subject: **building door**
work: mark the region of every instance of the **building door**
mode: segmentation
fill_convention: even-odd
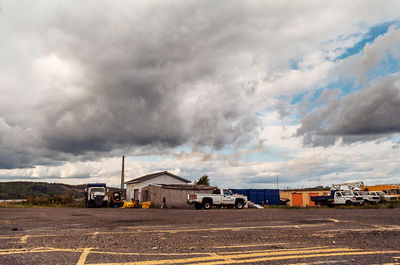
[[[134,201],[139,200],[139,189],[134,189],[134,196],[133,197]]]
[[[315,206],[315,204],[312,200],[311,202],[311,196],[317,196],[320,194],[316,193],[309,193],[309,205],[311,206]]]
[[[296,206],[303,207],[303,197],[302,199],[303,194],[301,193],[292,193],[292,206]]]
[[[144,193],[143,200],[144,202],[149,201],[150,201],[149,195],[149,191],[147,190],[145,190]]]

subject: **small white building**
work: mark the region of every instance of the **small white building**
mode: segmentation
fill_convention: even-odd
[[[126,200],[137,200],[140,202],[144,201],[141,199],[147,196],[142,195],[142,188],[143,188],[151,184],[187,184],[192,181],[185,179],[166,171],[155,173],[139,177],[124,183],[127,184],[126,191]]]

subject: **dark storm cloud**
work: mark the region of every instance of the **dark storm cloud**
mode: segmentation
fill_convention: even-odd
[[[88,25],[82,27],[81,18],[64,12],[53,19],[62,41],[54,40],[47,43],[50,50],[83,66],[86,86],[86,97],[76,102],[69,101],[46,110],[47,126],[41,132],[48,148],[71,153],[79,153],[89,151],[103,151],[128,144],[135,145],[147,145],[160,144],[170,148],[190,141],[219,148],[236,140],[253,126],[252,117],[244,115],[236,108],[241,92],[232,87],[232,91],[224,87],[234,85],[228,81],[212,85],[209,89],[205,80],[218,78],[220,59],[216,54],[225,44],[216,40],[208,41],[209,38],[219,33],[218,20],[204,25],[187,17],[187,13],[195,12],[191,7],[178,9],[174,19],[171,10],[165,12],[155,7],[153,16],[147,17],[148,21],[106,15],[106,19],[99,20],[97,16],[86,18]],[[210,90],[210,96],[219,91],[215,98],[194,98],[190,111],[181,107],[188,92],[197,89],[204,91]],[[184,26],[179,23],[179,17],[190,24]],[[194,93],[194,97],[202,96],[203,92]],[[199,24],[197,28],[190,23]]]
[[[297,130],[297,135],[305,135],[305,144],[320,145],[324,146],[333,144],[338,137],[342,137],[344,142],[349,143],[359,141],[368,141],[376,139],[400,132],[400,87],[398,79],[398,75],[393,75],[383,79],[379,79],[364,89],[339,99],[334,91],[330,91],[328,96],[324,95],[327,103],[324,107],[314,110],[302,120],[302,126]]]
[[[81,158],[93,159],[117,149],[128,149],[136,147],[167,148],[187,144],[197,146],[208,146],[218,149],[228,145],[246,142],[256,122],[247,102],[248,88],[242,85],[230,68],[238,68],[241,61],[230,53],[246,51],[252,47],[252,37],[240,27],[246,15],[239,5],[231,6],[222,4],[213,11],[205,4],[166,3],[118,7],[105,2],[101,5],[84,3],[77,9],[75,4],[61,2],[41,6],[41,12],[34,8],[31,14],[20,21],[12,20],[16,37],[22,39],[26,35],[27,56],[33,54],[33,58],[19,58],[33,67],[42,59],[50,61],[44,67],[32,71],[46,76],[46,83],[38,82],[39,91],[31,94],[33,102],[19,102],[23,110],[18,112],[4,106],[3,117],[7,118],[8,127],[14,124],[31,131],[20,137],[14,137],[13,142],[3,143],[2,147],[8,146],[13,152],[9,155],[3,151],[0,152],[0,168],[29,167],[38,164],[55,163],[77,155]],[[61,70],[51,75],[46,73],[55,62]],[[15,132],[11,128],[8,132],[0,131],[0,136],[7,137]],[[25,137],[36,139],[28,143],[20,142]],[[3,12],[13,11],[8,3]],[[20,88],[22,93],[28,90]],[[216,11],[224,8],[222,13]]]

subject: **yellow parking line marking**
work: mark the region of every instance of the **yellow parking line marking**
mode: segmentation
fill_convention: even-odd
[[[365,252],[348,252],[344,253],[336,252],[331,253],[309,254],[298,255],[286,256],[281,256],[271,257],[269,256],[265,257],[242,260],[233,260],[231,256],[229,260],[223,259],[221,261],[222,257],[218,256],[205,257],[201,258],[185,259],[177,260],[179,259],[169,260],[157,260],[149,261],[133,262],[111,263],[105,263],[85,264],[88,265],[146,265],[169,264],[176,264],[180,263],[195,264],[203,265],[224,264],[229,264],[250,263],[266,261],[291,259],[308,258],[336,256],[355,255],[353,256],[360,255],[383,254],[387,254],[387,252],[379,251],[367,251]]]
[[[96,238],[96,237],[100,232],[97,231],[93,233],[92,238],[92,239]]]
[[[40,234],[38,235],[25,235],[31,237],[33,238],[34,237],[52,237],[63,236],[63,234]],[[1,239],[19,239],[24,236],[3,236],[1,237],[0,238]]]
[[[327,219],[330,220],[336,223],[339,223],[340,221],[336,219],[330,218]]]
[[[358,251],[358,249],[339,248],[331,249],[333,248],[329,249],[311,249],[303,250],[304,249],[297,250],[290,250],[271,252],[265,252],[267,251],[256,253],[248,253],[244,254],[231,255],[231,257],[238,258],[248,258],[262,256],[267,256],[265,255],[273,256],[295,254],[301,254],[308,253],[306,254],[314,253],[318,253],[337,252]],[[230,256],[230,253],[225,254]]]
[[[214,253],[210,255],[210,259],[211,258],[215,260],[223,260],[231,262],[233,262],[233,260],[228,256],[222,256],[215,253]]]
[[[286,245],[290,243],[266,243],[264,244],[259,244],[243,245],[235,245],[221,246],[213,247],[217,249],[228,248],[243,248],[250,247],[267,246],[282,245]]]
[[[82,252],[82,249],[62,249],[47,247],[40,247],[38,248],[34,248],[30,249],[24,248],[26,249],[20,248],[22,249],[9,249],[4,251],[0,251],[0,255],[11,255],[25,253],[33,253],[52,252]]]
[[[84,233],[80,235],[89,235],[94,236],[108,234],[127,234],[132,233],[130,234],[147,233],[169,233],[174,234],[172,233],[191,232],[199,232],[208,231],[212,232],[225,231],[240,231],[260,229],[269,229],[276,228],[274,229],[283,228],[295,228],[308,227],[323,226],[326,224],[314,224],[292,225],[280,225],[258,226],[253,226],[231,227],[227,227],[205,228],[195,228],[173,229],[151,230],[141,230],[134,227],[124,227],[127,229],[135,229],[135,231],[120,231],[104,232]],[[25,235],[33,238],[44,237],[48,237],[67,236],[64,234],[40,234],[38,235]],[[0,236],[0,239],[21,239],[21,236]],[[398,229],[395,227],[393,228],[387,228],[390,229]]]
[[[396,231],[400,230],[400,227],[396,226],[390,227],[379,227],[379,226],[375,228],[353,228],[355,229],[350,228],[346,229],[344,228],[339,231],[343,232],[365,232],[382,231]],[[318,231],[321,232],[336,232],[339,230],[321,230],[323,231]]]
[[[350,252],[354,255],[361,252],[353,252],[358,249],[337,248],[335,249],[323,249],[301,250],[291,251],[293,250],[271,252],[267,251],[255,253],[239,254],[233,255],[227,251],[226,255],[222,255],[222,253],[218,253],[219,255],[212,254],[209,256],[203,257],[185,258],[165,260],[153,260],[136,262],[116,263],[101,263],[96,265],[139,265],[169,264],[188,263],[192,263],[196,264],[199,262],[203,262],[200,264],[228,264],[243,263],[244,260],[236,260],[240,258],[246,258],[265,257],[274,258],[271,256],[278,256],[278,260],[281,256],[279,255],[293,255],[306,254],[311,255],[314,253],[319,253],[317,255],[322,255],[325,253],[334,252],[334,255],[340,254],[343,252],[352,251]],[[293,257],[291,256],[282,256],[285,257]],[[223,260],[218,262],[217,260]],[[228,257],[229,261],[226,260]],[[210,263],[203,263],[208,262]]]
[[[25,235],[20,238],[20,243],[24,244],[25,242],[26,244],[27,240],[30,236],[31,235]]]
[[[132,229],[136,229],[135,231],[121,231],[103,232],[85,233],[81,233],[81,235],[89,235],[93,236],[109,234],[127,234],[150,233],[169,233],[174,234],[172,233],[189,232],[201,232],[208,231],[212,232],[225,231],[240,231],[261,229],[284,228],[294,228],[322,226],[326,224],[304,224],[302,225],[281,225],[259,226],[249,226],[237,227],[203,228],[198,228],[176,229],[150,230],[137,230],[136,228],[132,227]],[[66,234],[40,234],[36,235],[26,235],[33,238],[50,237],[67,236]],[[21,239],[21,236],[0,236],[0,239]]]
[[[16,249],[0,249],[0,256],[1,254],[1,253],[8,252],[6,253],[14,251],[19,251],[26,250],[22,248],[18,248]]]
[[[379,264],[368,264],[371,265],[399,265],[400,263],[381,263]]]
[[[180,255],[185,256],[203,255],[199,257],[153,260],[135,262],[117,263],[103,263],[109,265],[113,265],[120,264],[131,265],[170,264],[188,263],[193,264],[233,264],[259,262],[271,260],[278,260],[302,258],[311,258],[318,257],[358,255],[387,254],[400,253],[400,251],[363,251],[359,249],[339,248],[331,249],[318,247],[314,248],[305,248],[281,250],[259,250],[256,252],[251,251],[233,252],[203,253],[119,253],[113,252],[91,251],[94,248],[74,249],[64,249],[50,248],[41,247],[43,248],[25,249],[17,249],[1,250],[0,255],[27,253],[54,252],[62,251],[67,252],[79,252],[81,255],[77,265],[81,265],[85,264],[87,256],[91,253],[93,254],[124,255],[141,255],[145,256],[149,254],[159,256],[157,257],[170,255],[175,256]]]
[[[206,255],[210,255],[213,253],[208,253],[206,252],[202,253],[198,252],[184,253],[141,253],[121,252],[114,252],[96,251],[92,251],[89,253],[96,254],[108,255],[135,256],[189,256]]]
[[[228,227],[206,228],[199,228],[177,229],[155,230],[144,230],[139,232],[142,233],[169,233],[188,232],[196,232],[209,231],[213,232],[224,231],[240,231],[258,229],[262,229],[269,228],[267,229],[276,228],[292,228],[307,227],[311,227],[322,226],[326,224],[304,224],[302,225],[279,225],[273,226],[275,225],[265,226],[254,226],[232,227]],[[116,233],[114,232],[107,232],[110,233]],[[137,231],[133,231],[134,234]],[[127,233],[125,232],[120,232],[123,233]]]
[[[297,255],[287,256],[269,257],[265,257],[243,260],[233,260],[232,262],[228,261],[220,261],[204,263],[188,263],[192,265],[196,264],[207,265],[227,264],[250,263],[267,261],[278,260],[290,259],[309,258],[321,257],[338,256],[364,255],[380,254],[384,254],[397,253],[399,252],[389,251],[365,251],[363,252],[359,252],[331,253],[311,254]],[[124,263],[124,265],[128,265],[139,264],[141,263]],[[150,264],[152,263],[147,263]]]
[[[87,257],[89,254],[92,248],[85,248],[83,252],[80,257],[80,258],[77,263],[77,265],[84,265]]]
[[[177,253],[145,253],[143,252],[139,253],[119,252],[95,251],[92,250],[91,253],[96,254],[117,255],[139,256],[199,256],[212,255],[216,253],[210,252],[199,252]],[[234,254],[255,253],[265,253],[270,252],[270,253],[282,251],[282,249],[277,249],[279,250],[256,250],[240,251],[219,252],[217,253],[221,255],[225,254],[227,255],[230,254]],[[328,248],[326,247],[315,247],[313,248],[301,248],[287,249],[292,251],[297,250],[308,250],[319,249]]]
[[[111,255],[117,255],[140,256],[201,256],[212,255],[216,253],[210,252],[200,252],[178,253],[147,253],[143,252],[137,253],[138,252],[133,253],[125,252],[113,252],[94,250],[93,251],[93,247],[90,253],[96,254]],[[0,255],[9,255],[25,253],[30,253],[53,252],[81,252],[85,249],[65,249],[49,247],[39,247],[35,248],[29,248],[7,249],[0,249]],[[223,255],[233,254],[256,253],[265,253],[270,252],[270,253],[282,251],[283,250],[250,250],[248,251],[243,251],[237,252],[239,251],[229,252],[218,252],[218,254]],[[321,249],[325,247],[315,247],[313,248],[301,248],[287,249],[292,251],[299,250],[310,250]]]
[[[138,252],[133,253],[125,252],[113,252],[94,250],[92,249],[90,253],[96,254],[111,255],[116,255],[139,256],[201,256],[212,255],[216,253],[210,252],[199,252],[177,253],[148,253],[142,252],[138,253]],[[39,247],[37,248],[28,248],[8,249],[4,249],[0,250],[0,255],[9,255],[25,253],[55,252],[81,252],[85,249],[64,249],[49,247]],[[281,252],[284,250],[280,249],[276,250],[254,250],[240,251],[218,252],[219,255],[239,254],[252,253],[268,253]],[[309,250],[313,250],[327,248],[325,247],[316,247],[312,248],[302,248],[286,249],[291,251],[302,250],[302,251]]]

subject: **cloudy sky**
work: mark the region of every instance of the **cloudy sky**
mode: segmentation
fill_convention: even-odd
[[[280,188],[324,185],[353,180],[362,180],[368,184],[400,182],[400,1],[195,1],[23,1],[1,0],[0,5],[0,181],[30,180],[77,184],[100,181],[119,186],[122,155],[127,155],[125,176],[128,180],[148,173],[167,170],[191,180],[208,173],[212,184],[230,187],[274,188],[278,177]]]

